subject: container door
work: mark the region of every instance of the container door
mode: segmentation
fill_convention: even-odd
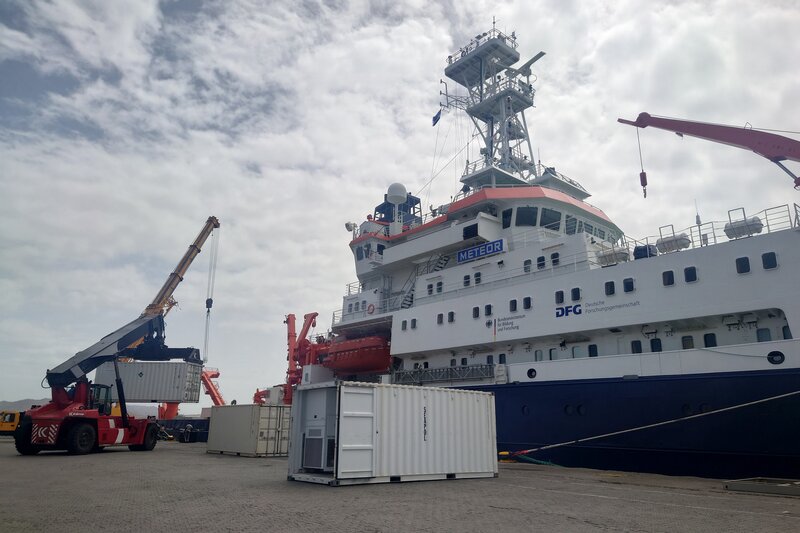
[[[374,389],[370,387],[340,385],[338,435],[336,471],[336,477],[340,479],[354,478],[373,477],[374,463],[375,419],[375,400]]]

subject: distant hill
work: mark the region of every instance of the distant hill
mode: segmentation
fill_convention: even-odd
[[[24,411],[28,409],[33,405],[43,405],[49,402],[51,398],[46,398],[42,399],[26,399],[15,401],[0,401],[0,410],[9,410]]]

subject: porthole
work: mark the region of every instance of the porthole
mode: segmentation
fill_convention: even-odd
[[[771,351],[767,356],[768,361],[772,364],[777,365],[782,364],[785,360],[785,356],[782,352],[778,351]]]
[[[533,368],[529,368],[527,372],[527,376],[529,379],[533,379],[536,377],[537,373],[535,369]]]
[[[583,404],[579,404],[577,407],[577,413],[581,416],[585,416],[586,412],[585,406]]]
[[[530,414],[530,410],[528,406],[527,405],[523,405],[521,409],[522,414],[525,416],[529,416]]]

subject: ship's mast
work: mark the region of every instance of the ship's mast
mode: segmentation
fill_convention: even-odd
[[[523,111],[533,106],[534,91],[530,79],[530,65],[544,54],[540,53],[517,70],[510,67],[520,59],[515,33],[509,36],[497,30],[494,24],[491,30],[475,36],[467,45],[448,57],[445,75],[466,89],[467,96],[450,95],[446,89],[444,106],[464,110],[473,122],[483,145],[480,159],[468,164],[461,181],[470,187],[522,184],[532,177],[536,177],[536,168]]]
[[[561,190],[582,200],[590,195],[576,182],[558,174],[554,169],[538,169],[533,156],[533,151],[524,111],[533,107],[535,90],[532,85],[531,66],[546,54],[541,51],[517,68],[511,67],[520,60],[516,34],[507,35],[497,30],[494,21],[491,30],[475,36],[469,43],[448,57],[444,75],[466,89],[466,95],[450,94],[446,82],[442,81],[445,87],[443,107],[463,110],[470,117],[483,146],[480,150],[481,157],[476,161],[468,162],[461,180],[466,190],[487,187],[534,184]]]

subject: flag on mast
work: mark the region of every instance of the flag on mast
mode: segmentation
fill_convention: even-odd
[[[432,117],[432,126],[435,126],[439,121],[441,117],[441,115],[442,109],[440,108],[438,112]]]

